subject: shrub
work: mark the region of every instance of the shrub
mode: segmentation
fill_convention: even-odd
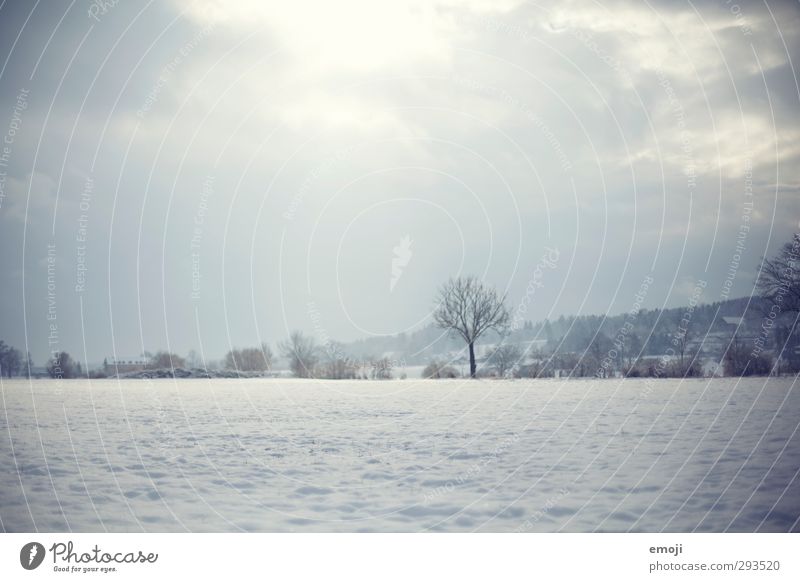
[[[180,356],[162,350],[157,352],[150,359],[148,363],[148,367],[157,369],[168,368],[181,368],[185,367],[185,360]]]
[[[434,360],[423,369],[422,377],[428,379],[448,379],[457,378],[460,376],[457,370],[453,367]]]
[[[47,370],[48,374],[51,378],[64,379],[74,378],[82,374],[80,363],[75,363],[67,352],[59,352],[53,356],[47,365]]]
[[[266,343],[262,343],[260,347],[237,349],[235,348],[227,353],[224,359],[224,367],[227,369],[241,371],[267,371],[271,369],[273,355],[271,350]]]

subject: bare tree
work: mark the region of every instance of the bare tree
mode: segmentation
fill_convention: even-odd
[[[170,368],[168,369],[183,368],[185,365],[185,359],[175,354],[160,350],[153,355],[148,361],[148,367],[156,369],[163,369]]]
[[[676,349],[679,355],[679,360],[681,369],[684,369],[684,360],[687,350],[688,345],[691,339],[690,330],[690,323],[688,320],[685,325],[683,325],[683,320],[679,322],[678,327],[673,336],[672,342]]]
[[[623,348],[620,355],[625,361],[627,368],[631,368],[640,355],[643,349],[643,343],[639,335],[635,332],[632,332],[623,343]]]
[[[726,376],[736,376],[769,375],[772,371],[774,363],[770,355],[763,353],[753,356],[750,347],[744,342],[734,335],[724,355],[724,371]]]
[[[195,369],[203,367],[203,363],[201,358],[197,351],[193,349],[190,349],[185,360],[188,367]]]
[[[749,350],[743,341],[735,334],[734,334],[730,341],[726,351],[723,356],[725,376],[742,376],[746,370]]]
[[[322,362],[318,367],[319,372],[319,376],[328,379],[355,379],[358,371],[358,365],[351,357],[346,354],[344,345],[339,342],[333,341],[328,341],[323,349]]]
[[[318,347],[312,338],[306,338],[302,332],[296,331],[292,332],[288,341],[279,344],[279,348],[283,356],[289,360],[290,368],[295,376],[299,378],[309,378],[313,377],[320,356]]]
[[[490,361],[494,366],[499,377],[504,377],[513,370],[515,366],[519,364],[523,354],[522,348],[515,344],[500,344],[490,356]]]
[[[791,240],[785,244],[773,259],[764,259],[763,266],[757,281],[757,287],[763,297],[774,304],[779,305],[783,312],[800,312],[800,233],[794,233]]]
[[[386,380],[392,378],[393,363],[388,357],[384,357],[372,362],[372,366],[371,375],[372,379],[381,380]]]
[[[12,347],[7,345],[2,341],[0,341],[0,375],[8,377],[18,375],[23,365],[22,355],[20,351]]]
[[[434,312],[434,320],[439,327],[450,330],[460,336],[468,344],[470,363],[470,376],[475,379],[476,367],[474,347],[477,340],[487,331],[491,329],[500,331],[508,324],[509,315],[504,303],[504,297],[499,296],[495,289],[486,285],[474,276],[451,279],[439,290],[438,305]]]
[[[227,353],[224,359],[224,368],[240,371],[267,371],[271,369],[273,354],[267,343],[262,343],[260,347],[237,349],[235,348]]]
[[[48,361],[47,368],[48,375],[52,378],[61,379],[65,379],[74,378],[82,374],[80,363],[75,363],[67,352],[60,352],[54,354],[52,358]]]

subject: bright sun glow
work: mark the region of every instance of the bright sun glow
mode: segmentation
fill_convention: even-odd
[[[410,0],[388,1],[350,0],[327,2],[316,0],[302,0],[290,3],[256,0],[224,4],[218,0],[208,0],[195,3],[192,14],[197,19],[222,23],[237,27],[255,23],[266,27],[277,39],[279,47],[298,59],[313,71],[346,69],[369,70],[392,64],[410,63],[423,58],[427,60],[440,58],[448,52],[447,33],[453,27],[444,5]]]

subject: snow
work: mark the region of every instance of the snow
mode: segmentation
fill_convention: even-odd
[[[0,529],[7,531],[745,531],[797,531],[800,512],[800,397],[794,379],[516,381],[307,381],[283,379],[0,381]]]

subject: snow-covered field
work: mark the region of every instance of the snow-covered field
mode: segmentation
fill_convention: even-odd
[[[780,531],[797,530],[800,513],[800,389],[792,379],[542,381],[303,381],[266,379],[252,380],[2,381],[0,409],[0,529],[7,531],[311,531]]]

